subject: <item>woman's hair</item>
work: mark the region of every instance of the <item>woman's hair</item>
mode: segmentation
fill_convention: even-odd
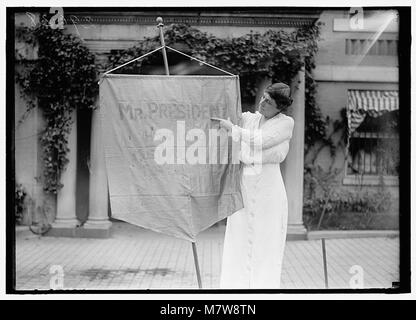
[[[278,108],[282,110],[286,109],[292,104],[293,100],[290,95],[291,91],[289,86],[285,83],[279,82],[280,83],[275,83],[270,85],[266,88],[264,92],[267,92],[270,96],[276,103]]]

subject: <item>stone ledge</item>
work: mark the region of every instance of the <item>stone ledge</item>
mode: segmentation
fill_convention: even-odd
[[[307,240],[306,235],[307,234],[302,234],[288,233],[286,237],[286,241],[292,241]]]
[[[107,24],[128,25],[149,25],[156,26],[156,17],[160,15],[163,17],[163,21],[165,25],[173,23],[186,23],[195,26],[250,26],[273,27],[293,27],[298,28],[304,26],[312,26],[319,17],[320,10],[305,10],[296,12],[280,10],[273,12],[266,8],[264,12],[259,12],[254,10],[242,12],[224,12],[205,12],[202,9],[194,12],[134,12],[127,13],[119,12],[73,12],[67,10],[65,13],[68,21],[68,25],[74,24],[72,20],[76,19],[76,24],[81,25],[103,25]]]
[[[18,233],[30,231],[29,228],[29,226],[23,225],[17,225],[19,226],[15,226],[15,230],[16,234]]]
[[[36,236],[35,234],[30,231],[29,226],[24,225],[22,226],[16,226],[15,229],[15,238],[22,237],[29,237]]]
[[[307,232],[306,228],[302,225],[293,225],[289,224],[287,230],[287,232],[286,241],[290,241],[307,240]]]
[[[92,227],[86,228],[82,228],[84,227],[77,228],[75,233],[77,238],[109,238],[111,235],[111,226],[107,227],[109,228],[90,228]]]
[[[61,227],[53,227],[43,236],[52,237],[69,237],[74,238],[75,236],[75,230],[78,228],[72,228],[74,227],[69,228]]]
[[[316,81],[343,82],[361,82],[394,83],[398,83],[399,76],[398,67],[367,66],[333,65],[318,65],[313,73]]]
[[[81,227],[71,228],[51,228],[44,236],[56,237],[60,237],[83,238],[110,238],[111,234],[111,226],[107,228],[85,228]]]
[[[318,240],[322,238],[328,239],[359,238],[387,237],[394,238],[399,236],[399,230],[323,230],[321,231],[309,231],[307,234],[307,240]]]

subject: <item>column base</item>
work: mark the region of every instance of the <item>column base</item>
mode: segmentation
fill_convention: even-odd
[[[108,220],[89,220],[91,219],[87,220],[83,226],[85,228],[92,228],[107,229],[111,227],[112,226],[112,222]]]
[[[83,227],[78,229],[77,232],[77,237],[88,238],[109,238],[111,234],[111,230],[112,222],[108,220],[87,220],[87,221],[83,226]]]
[[[67,219],[69,220],[61,219],[57,219],[52,223],[52,227],[46,234],[46,236],[59,237],[75,237],[76,229],[78,229],[80,224],[78,220],[74,219]]]
[[[109,238],[111,234],[111,229],[112,223],[108,220],[88,220],[81,228],[79,221],[74,219],[69,220],[57,220],[52,224],[52,228],[45,234],[46,236],[59,237],[87,238]]]
[[[288,241],[297,240],[307,240],[307,231],[303,224],[289,224],[288,227],[287,232],[287,236],[286,240]]]

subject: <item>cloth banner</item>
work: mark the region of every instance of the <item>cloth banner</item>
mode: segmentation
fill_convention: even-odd
[[[232,149],[235,143],[224,129],[219,129],[217,121],[211,121],[210,117],[229,118],[234,123],[241,124],[241,103],[238,76],[175,76],[141,75],[106,75],[100,82],[100,113],[102,124],[102,135],[109,189],[112,217],[155,231],[194,242],[198,233],[235,212],[243,207],[240,185],[241,164],[232,160]]]

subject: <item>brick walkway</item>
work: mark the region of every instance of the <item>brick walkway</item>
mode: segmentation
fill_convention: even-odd
[[[51,276],[55,272],[51,266],[61,266],[64,272],[64,289],[173,289],[182,288],[193,289],[197,287],[191,243],[166,236],[122,223],[114,223],[112,237],[108,239],[95,239],[38,237],[28,233],[19,233],[16,240],[16,290],[50,289]],[[326,240],[329,282],[329,288],[350,288],[350,282],[355,272],[363,271],[363,288],[390,288],[393,281],[399,281],[399,238],[361,238],[359,239],[340,239]],[[324,288],[324,282],[321,243],[318,239],[308,241],[288,241],[286,247],[282,275],[282,288],[287,289]],[[219,283],[220,267],[224,226],[210,228],[199,236],[197,246],[204,288],[217,288]]]

